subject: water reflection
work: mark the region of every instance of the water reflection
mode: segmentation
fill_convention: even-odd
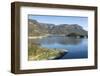
[[[80,43],[81,41],[82,43],[82,39],[79,39],[71,37],[44,37],[46,38],[38,39],[29,39],[29,43],[35,44],[39,44],[37,45],[42,44],[46,44],[44,45],[49,44],[50,45],[51,44],[55,44],[56,43],[66,45],[75,45]]]
[[[58,37],[53,36],[51,37],[47,37],[40,39],[30,39],[28,40],[29,44],[33,45],[35,45],[33,44],[38,45],[42,47],[49,48],[61,48],[69,50],[67,51],[69,52],[60,59],[68,59],[83,58],[88,58],[88,40],[87,42],[88,39],[79,38],[67,37],[62,37],[64,36]]]

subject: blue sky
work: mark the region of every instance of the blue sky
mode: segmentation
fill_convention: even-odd
[[[48,23],[57,25],[62,24],[78,24],[84,28],[86,30],[88,30],[88,18],[86,17],[70,16],[54,16],[40,15],[28,15],[29,20],[30,19],[34,19],[38,21],[39,22],[44,23]]]

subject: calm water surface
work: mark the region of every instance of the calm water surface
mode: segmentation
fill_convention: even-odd
[[[60,37],[54,36],[50,36],[52,37],[47,37],[40,39],[31,40],[31,42],[39,44],[41,47],[50,48],[55,48],[64,49],[68,50],[68,54],[67,52],[63,57],[60,58],[63,59],[75,59],[84,58],[88,58],[88,39],[84,38],[80,38],[66,37],[61,36],[63,37],[58,36]]]

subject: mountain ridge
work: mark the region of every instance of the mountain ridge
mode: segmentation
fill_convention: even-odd
[[[58,35],[63,34],[67,36],[68,35],[73,33],[79,35],[87,36],[88,32],[89,31],[87,31],[82,28],[83,27],[77,24],[60,24],[58,25],[46,23],[41,23],[36,20],[30,19],[28,19],[28,35],[31,36],[39,36],[47,34],[51,34],[56,35],[54,34]]]

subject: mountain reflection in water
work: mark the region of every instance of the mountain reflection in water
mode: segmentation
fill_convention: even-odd
[[[45,37],[41,39],[30,39],[28,40],[29,44],[34,44],[38,45],[42,47],[49,48],[57,48],[64,49],[68,50],[68,54],[67,52],[61,59],[72,59],[87,58],[88,56],[88,39],[80,38],[68,37],[60,36],[62,37],[58,36],[60,37],[52,36],[50,37]]]

